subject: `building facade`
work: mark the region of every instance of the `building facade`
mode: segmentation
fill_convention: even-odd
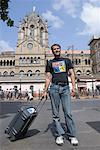
[[[18,35],[18,39],[17,46],[15,52],[9,52],[11,51],[6,52],[2,52],[0,56],[0,75],[1,87],[3,83],[3,87],[6,88],[7,86],[11,87],[10,84],[12,85],[13,84],[11,83],[19,85],[18,86],[19,89],[20,85],[23,91],[25,87],[24,83],[27,84],[27,85],[29,89],[29,83],[34,84],[37,86],[38,82],[40,83],[40,88],[42,83],[44,83],[45,79],[44,73],[45,71],[45,61],[46,61],[45,57],[45,52],[48,48],[48,26],[47,21],[46,21],[40,16],[34,12],[32,12],[32,13],[25,17],[22,21],[19,27]],[[5,87],[4,85],[5,83]]]
[[[92,65],[92,70],[94,74],[100,74],[100,37],[96,38],[97,37],[93,37],[90,41],[89,43],[91,55]]]
[[[14,88],[15,85],[21,91],[31,88],[29,87],[33,85],[34,91],[43,90],[45,79],[45,68],[46,60],[49,60],[53,58],[52,52],[49,48],[48,37],[48,24],[46,20],[45,20],[35,12],[33,12],[27,16],[25,16],[21,23],[19,27],[18,36],[18,40],[16,50],[12,52],[13,51],[6,51],[1,53],[0,56],[0,86],[5,90],[13,88]],[[90,50],[75,50],[71,49],[73,50],[62,50],[62,56],[70,58],[72,61],[74,66],[74,70],[76,75],[76,77],[80,78],[84,76],[89,78],[89,74],[90,76],[92,71],[91,69]],[[79,85],[83,87],[85,86],[83,85]],[[86,82],[86,77],[85,80]]]

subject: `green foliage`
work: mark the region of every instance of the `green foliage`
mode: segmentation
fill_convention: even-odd
[[[0,3],[1,9],[4,10],[8,9],[8,4],[9,0],[1,0]]]
[[[7,25],[11,27],[14,25],[14,21],[9,18],[7,22]]]
[[[14,25],[14,21],[12,20],[11,19],[8,14],[9,14],[8,8],[9,8],[8,2],[11,0],[0,0],[0,19],[4,21],[5,22],[6,20],[7,26],[12,27]]]
[[[6,21],[8,18],[8,13],[6,12],[4,13],[3,11],[0,15],[1,15],[1,19],[4,21]]]

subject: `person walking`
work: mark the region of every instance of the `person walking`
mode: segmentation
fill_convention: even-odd
[[[72,117],[71,108],[71,95],[74,96],[75,96],[75,77],[73,69],[73,66],[70,59],[61,57],[61,46],[58,44],[53,44],[51,47],[52,52],[54,56],[55,57],[51,60],[47,61],[46,70],[46,80],[43,94],[41,95],[45,97],[47,96],[49,86],[50,86],[49,93],[49,94],[51,101],[51,105],[52,109],[53,119],[55,126],[57,134],[55,142],[57,143],[55,144],[62,145],[64,142],[64,136],[65,132],[62,126],[60,121],[59,110],[60,106],[60,102],[62,103],[62,107],[64,114],[65,122],[67,130],[67,136],[69,141],[70,139],[71,144],[76,146],[77,144],[78,146],[78,140],[76,137],[76,131],[75,124]],[[68,74],[70,74],[70,76],[72,84],[72,89],[70,93],[70,91],[68,78]]]

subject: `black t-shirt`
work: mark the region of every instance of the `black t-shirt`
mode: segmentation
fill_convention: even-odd
[[[68,70],[73,68],[73,66],[71,60],[67,58],[54,58],[54,59],[47,61],[46,70],[46,72],[50,72],[52,75],[52,83],[57,83],[62,82],[60,83],[65,83],[69,84],[68,79]]]

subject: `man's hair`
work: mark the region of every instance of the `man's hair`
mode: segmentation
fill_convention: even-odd
[[[51,46],[51,50],[53,50],[53,47],[56,46],[58,46],[61,50],[61,46],[58,44],[54,44]]]

